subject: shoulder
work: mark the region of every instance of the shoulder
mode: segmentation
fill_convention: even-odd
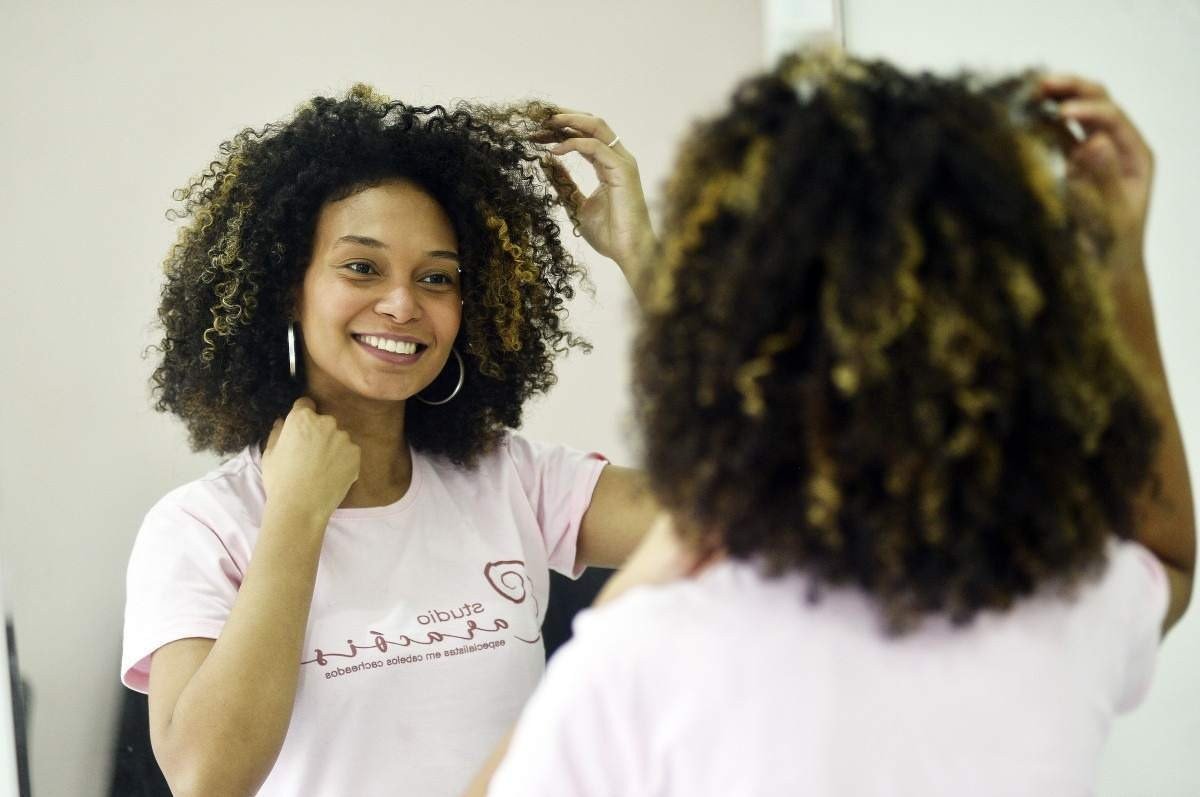
[[[542,479],[601,468],[609,461],[600,453],[580,450],[565,445],[533,440],[511,430],[505,433],[490,450],[480,455],[471,467],[462,467],[440,456],[422,455],[432,470],[445,480],[467,479],[473,481],[484,481],[518,479],[528,493],[534,490]]]
[[[588,451],[563,444],[532,440],[518,433],[509,431],[502,439],[497,447],[497,453],[502,454],[514,465],[519,468],[568,464],[599,463],[607,463],[607,457],[596,451]]]
[[[414,460],[420,460],[432,471],[441,477],[458,478],[477,478],[501,471],[511,464],[510,445],[515,433],[507,431],[488,448],[477,456],[470,465],[459,464],[444,456],[417,449],[412,450]]]
[[[1079,622],[1103,626],[1104,633],[1116,641],[1133,629],[1157,628],[1165,617],[1169,587],[1165,568],[1150,551],[1135,541],[1111,539],[1103,563],[1093,576],[1082,581],[1073,589],[1067,601],[1058,601],[1056,595],[1049,593],[1030,602],[1034,611],[1049,605],[1059,605]]]
[[[1164,566],[1146,547],[1135,541],[1116,541],[1110,548],[1106,577],[1116,583],[1128,588],[1151,590],[1159,586],[1166,588],[1167,576]]]
[[[1118,714],[1127,711],[1140,703],[1149,689],[1154,673],[1169,596],[1169,585],[1164,567],[1146,548],[1134,541],[1123,541],[1113,538],[1108,545],[1105,561],[1094,577],[1079,583],[1065,595],[1051,590],[1012,611],[1009,621],[1017,629],[1041,631],[1044,638],[1054,640],[1054,651],[1061,656],[1068,649],[1076,662],[1085,662],[1071,676],[1083,683],[1084,673],[1090,673],[1091,682],[1100,694],[1105,694]]]
[[[1169,580],[1164,566],[1149,550],[1135,540],[1113,541],[1109,548],[1104,574],[1094,589],[1100,602],[1109,613],[1125,617],[1128,628],[1144,630],[1148,628],[1154,629],[1156,643],[1159,629],[1166,615],[1169,601]]]
[[[215,529],[233,522],[237,525],[260,523],[265,499],[261,470],[256,453],[248,447],[198,478],[172,489],[154,504],[147,513],[143,522],[143,530],[161,524],[176,524],[188,518]]]
[[[679,650],[695,644],[706,645],[715,636],[733,632],[750,606],[763,600],[763,590],[774,586],[764,582],[752,563],[726,561],[713,566],[696,577],[659,585],[636,587],[610,604],[581,612],[573,622],[574,639],[586,647],[626,649],[651,658],[675,658]]]

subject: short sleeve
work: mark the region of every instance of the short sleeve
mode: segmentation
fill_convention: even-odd
[[[491,780],[488,797],[636,797],[647,787],[648,776],[644,766],[644,732],[639,732],[634,704],[635,688],[629,670],[620,664],[612,651],[622,647],[605,644],[592,635],[581,633],[561,648],[551,660],[542,683],[526,705],[503,761]]]
[[[1148,550],[1138,543],[1129,542],[1121,544],[1120,559],[1122,590],[1128,596],[1123,603],[1128,608],[1127,623],[1127,651],[1122,680],[1118,687],[1116,706],[1117,713],[1125,713],[1137,707],[1148,693],[1155,668],[1161,637],[1161,630],[1169,602],[1169,587],[1167,575],[1161,562]]]
[[[595,451],[587,453],[560,445],[549,445],[529,441],[518,435],[510,434],[505,442],[508,454],[517,470],[524,491],[535,514],[545,545],[549,568],[572,578],[578,578],[584,568],[575,565],[578,535],[582,519],[588,507],[601,472],[609,460]]]
[[[126,597],[122,658],[122,681],[127,687],[145,693],[148,688],[150,659],[153,653],[167,643],[190,637],[217,639],[230,612],[244,573],[216,531],[169,495],[147,514],[136,538],[127,572]]]

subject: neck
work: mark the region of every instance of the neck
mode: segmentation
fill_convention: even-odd
[[[327,391],[310,384],[309,394],[316,404],[318,413],[334,416],[339,428],[345,431],[361,451],[360,474],[340,506],[344,508],[382,506],[398,501],[406,492],[411,482],[412,460],[405,433],[405,401],[373,401],[344,391]]]

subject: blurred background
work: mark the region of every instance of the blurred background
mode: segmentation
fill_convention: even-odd
[[[3,0],[0,30],[0,148],[0,253],[0,365],[5,399],[0,412],[0,580],[32,699],[28,718],[32,792],[42,797],[99,797],[110,792],[123,691],[118,676],[126,559],[143,514],[166,491],[209,470],[218,460],[189,452],[182,425],[151,410],[148,386],[161,261],[176,232],[164,216],[172,191],[212,160],[218,144],[242,128],[281,119],[312,94],[340,93],[358,80],[412,103],[539,97],[604,116],[638,158],[651,205],[655,207],[676,146],[692,119],[717,110],[738,78],[764,66],[799,37],[822,31],[841,38],[855,54],[881,56],[911,67],[1013,69],[1031,65],[1074,71],[1102,80],[1143,129],[1159,157],[1148,249],[1165,356],[1188,449],[1200,456],[1199,269],[1191,235],[1200,196],[1200,46],[1200,3],[1193,0],[907,0],[607,0],[415,3],[408,0],[359,0],[344,4],[221,0],[188,4]],[[596,348],[561,360],[558,387],[528,409],[525,434],[603,452],[619,464],[637,464],[637,448],[628,418],[628,348],[632,330],[631,295],[615,265],[573,241],[596,289],[573,305],[569,324]],[[1200,795],[1200,680],[1200,611],[1194,608],[1165,644],[1149,702],[1118,725],[1105,756],[1099,790],[1102,795]]]

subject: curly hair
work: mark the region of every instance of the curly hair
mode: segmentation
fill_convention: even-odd
[[[884,63],[803,52],[739,86],[726,112],[697,126],[683,148],[669,185],[660,263],[646,285],[648,305],[635,347],[635,401],[652,488],[690,537],[717,537],[734,558],[763,558],[771,575],[799,569],[810,575],[814,600],[827,585],[852,584],[872,595],[890,632],[903,632],[933,613],[963,624],[984,609],[1004,610],[1045,583],[1069,590],[1104,563],[1106,539],[1132,535],[1132,495],[1146,483],[1159,431],[1115,322],[1101,262],[1102,226],[1082,195],[1069,194],[1059,173],[1064,163],[1029,96],[1027,75],[992,83],[975,76],[907,75]]]
[[[444,207],[457,233],[461,257],[463,317],[459,348],[468,373],[460,395],[445,405],[406,404],[406,431],[412,447],[466,465],[495,444],[505,428],[519,426],[524,401],[554,384],[554,354],[587,343],[564,329],[565,307],[582,272],[563,247],[553,213],[561,205],[575,223],[569,180],[558,163],[532,142],[554,107],[535,102],[509,107],[470,105],[418,107],[391,100],[360,83],[341,98],[317,97],[301,106],[290,120],[243,131],[220,145],[218,158],[174,196],[182,209],[168,211],[168,218],[187,220],[167,258],[158,316],[164,331],[153,381],[157,410],[174,413],[186,422],[193,447],[228,454],[266,437],[274,420],[285,415],[304,387],[288,375],[286,334],[311,252],[316,219],[322,205],[391,179],[406,179],[420,186]]]

